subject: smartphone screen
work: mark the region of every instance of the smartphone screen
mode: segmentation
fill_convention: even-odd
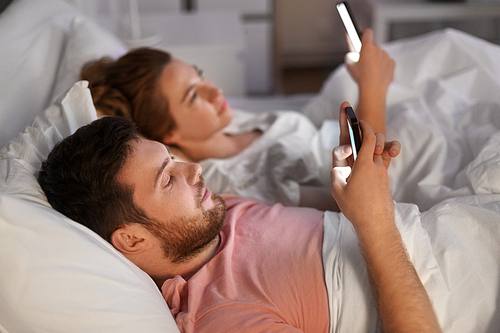
[[[352,15],[347,2],[339,2],[336,6],[338,12],[353,46],[355,52],[359,53],[361,50],[361,45],[362,47],[360,36],[361,35],[353,16]]]
[[[359,150],[361,147],[362,142],[358,119],[357,118],[352,107],[347,107],[346,110],[347,116],[347,120],[352,151],[353,156],[354,160],[356,160]]]

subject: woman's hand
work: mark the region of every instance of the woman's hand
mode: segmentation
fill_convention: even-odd
[[[361,88],[373,89],[377,89],[385,91],[393,79],[395,66],[395,63],[383,49],[373,43],[373,31],[370,29],[366,29],[363,34],[362,39],[362,48],[357,62],[354,62],[349,54],[346,55],[345,62],[347,69],[352,77]]]
[[[346,59],[346,67],[350,74],[357,83],[359,90],[358,104],[356,112],[359,120],[363,120],[369,123],[375,133],[381,133],[385,135],[386,111],[385,112],[386,98],[389,86],[393,79],[395,66],[394,60],[389,57],[389,55],[378,46],[373,43],[373,33],[369,28],[363,33],[362,40],[362,48],[358,62],[352,62],[347,54]]]

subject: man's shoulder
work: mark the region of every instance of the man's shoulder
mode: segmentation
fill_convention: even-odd
[[[279,203],[271,205],[256,200],[233,195],[224,195],[222,196],[226,203],[227,207],[226,224],[231,219],[235,223],[240,220],[252,221],[257,224],[262,223],[266,223],[269,219],[273,220],[275,224],[279,224],[281,220],[289,222],[294,221],[299,222],[305,220],[315,220],[322,221],[324,212],[312,208],[284,206]]]
[[[248,208],[252,206],[257,205],[270,206],[258,200],[242,197],[237,195],[227,194],[220,195],[224,200],[226,202],[227,210],[229,211],[236,208]]]

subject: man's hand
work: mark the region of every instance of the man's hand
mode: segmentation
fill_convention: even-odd
[[[341,129],[340,136],[340,146],[333,149],[333,169],[331,174],[332,180],[335,175],[335,177],[346,178],[350,175],[350,171],[353,164],[352,152],[350,142],[347,125],[347,117],[344,109],[350,104],[346,102],[341,105],[339,121]],[[328,189],[301,185],[300,188],[300,200],[299,205],[305,207],[312,207],[322,210],[340,211],[337,202],[328,195]],[[391,159],[399,155],[401,148],[399,141],[385,142],[384,134],[376,133],[376,144],[374,149],[373,156],[378,156],[381,160],[386,170],[390,166]],[[346,165],[347,169],[339,168]],[[336,198],[331,189],[331,193],[336,200]],[[344,169],[347,174],[343,177]]]
[[[333,167],[331,171],[331,177],[332,183],[331,192],[340,209],[349,220],[354,224],[358,221],[374,220],[374,215],[382,215],[377,218],[394,215],[390,184],[385,161],[388,166],[392,155],[397,156],[400,150],[400,145],[397,141],[385,144],[383,134],[374,134],[370,126],[365,121],[360,121],[362,131],[363,141],[356,163],[353,162],[346,117],[345,109],[349,104],[343,103],[340,110],[339,119],[340,130],[339,146],[333,150]],[[361,203],[365,209],[358,209]],[[362,170],[358,174],[357,169]]]
[[[366,262],[367,270],[371,278],[373,291],[385,332],[441,332],[439,324],[427,294],[413,266],[408,257],[400,234],[396,226],[394,207],[390,190],[390,183],[383,157],[385,148],[383,135],[376,135],[365,121],[360,122],[363,133],[363,142],[356,161],[352,161],[347,129],[342,123],[346,121],[345,108],[349,103],[344,103],[341,108],[339,119],[341,123],[340,146],[333,150],[333,168],[331,172],[331,192],[340,209],[354,227]],[[376,154],[378,145],[382,153]]]
[[[347,122],[347,116],[345,110],[346,107],[350,106],[348,102],[344,102],[340,107],[339,120],[340,134],[339,141],[339,145],[336,149],[346,149],[346,155],[335,155],[335,149],[334,152],[333,161],[334,163],[333,168],[339,163],[345,163],[341,161],[347,155],[347,163],[352,167],[353,160],[351,148]],[[384,166],[388,168],[392,159],[398,156],[401,150],[401,144],[397,141],[385,142],[385,136],[380,133],[375,133],[377,139],[374,152],[375,155],[381,155]],[[342,147],[347,146],[349,147]]]

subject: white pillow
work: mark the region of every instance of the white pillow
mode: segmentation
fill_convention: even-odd
[[[111,32],[102,28],[96,23],[88,19],[81,17],[75,17],[72,22],[68,35],[66,45],[58,71],[53,94],[52,102],[65,92],[76,82],[80,80],[80,70],[84,63],[107,56],[114,58],[118,58],[128,51],[124,43]]]
[[[28,127],[0,151],[0,231],[2,238],[0,245],[0,261],[2,269],[0,276],[0,329],[1,333],[28,332],[154,332],[179,332],[171,314],[157,287],[149,276],[134,265],[94,232],[67,218],[51,208],[35,178],[42,162],[56,142],[75,131],[79,127],[97,118],[86,81],[81,81],[74,85],[63,98],[36,117],[32,125]]]
[[[63,0],[16,0],[5,9],[0,16],[0,57],[1,61],[0,72],[0,147],[6,145],[15,134],[23,130],[34,118],[38,114],[49,105],[55,77],[65,41],[65,37],[73,18],[78,11]]]

